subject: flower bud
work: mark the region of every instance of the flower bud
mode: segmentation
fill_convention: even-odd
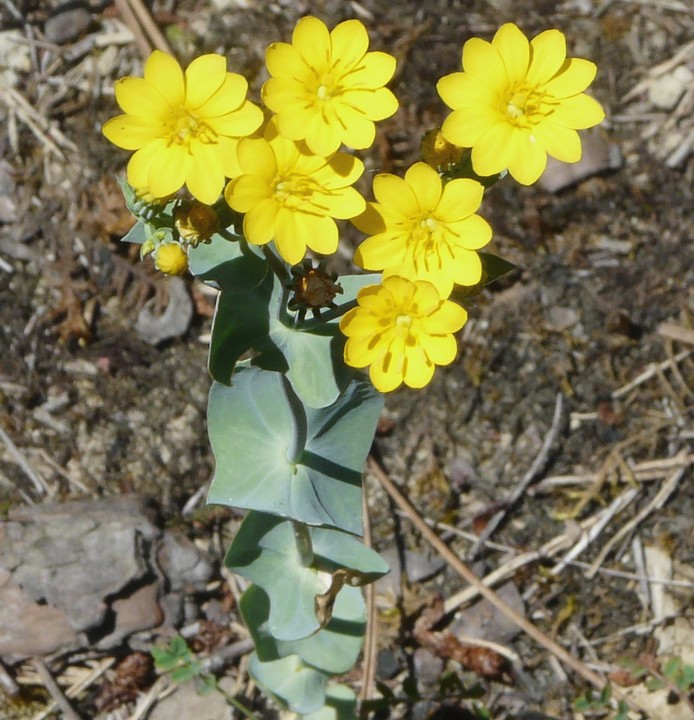
[[[180,244],[173,242],[167,242],[159,245],[154,253],[155,265],[158,270],[168,275],[181,275],[185,273],[188,267],[188,257],[186,252]]]

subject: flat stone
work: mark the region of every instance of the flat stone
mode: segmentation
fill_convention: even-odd
[[[656,79],[649,85],[648,92],[648,99],[652,106],[660,110],[669,111],[674,109],[677,105],[687,89],[692,86],[694,79],[694,73],[685,65],[680,65],[668,73]]]
[[[149,303],[144,306],[138,315],[135,327],[136,332],[149,344],[156,345],[167,340],[184,335],[188,328],[193,316],[193,304],[184,281],[178,277],[171,277],[168,284],[169,294],[169,302],[163,314],[157,317],[151,311],[151,307]]]
[[[609,141],[604,132],[599,128],[594,128],[581,133],[581,141],[583,150],[581,159],[576,163],[565,163],[548,156],[547,168],[538,181],[540,187],[549,192],[556,192],[602,172],[616,170],[622,166],[622,157],[619,148],[616,144]]]
[[[197,720],[231,720],[233,716],[231,707],[222,694],[216,691],[205,694],[198,693],[196,686],[192,680],[178,686],[169,696],[157,703],[148,716],[149,720],[185,720],[189,718]],[[220,686],[226,690],[233,690],[233,683],[230,678],[225,678],[220,681]]]
[[[44,25],[44,32],[47,41],[59,45],[73,41],[86,31],[92,20],[91,12],[86,7],[71,0],[57,8],[53,15],[47,19]]]
[[[119,645],[132,634],[156,627],[168,620],[180,620],[187,593],[202,590],[213,574],[212,564],[186,537],[178,538],[164,532],[151,521],[146,502],[138,497],[119,497],[11,509],[8,521],[0,522],[0,612],[0,657],[8,657],[12,660],[90,646],[106,649]]]

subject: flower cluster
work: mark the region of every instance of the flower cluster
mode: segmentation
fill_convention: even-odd
[[[368,236],[356,251],[354,262],[363,269],[382,273],[382,283],[364,288],[339,325],[347,339],[343,359],[350,367],[367,368],[376,389],[386,392],[401,384],[419,388],[430,381],[435,366],[450,364],[456,355],[453,334],[463,326],[468,314],[450,299],[458,286],[479,287],[487,278],[480,251],[491,241],[492,229],[478,213],[486,186],[507,172],[525,186],[536,181],[545,169],[548,155],[568,163],[580,160],[581,145],[577,130],[597,125],[605,116],[601,106],[584,92],[597,74],[593,62],[567,56],[564,34],[550,29],[529,40],[514,23],[503,24],[490,42],[475,37],[464,42],[461,71],[444,76],[437,83],[438,93],[451,111],[441,126],[424,135],[421,161],[410,166],[403,178],[387,173],[376,174],[373,184],[374,201],[366,202],[353,186],[365,171],[362,161],[340,148],[367,149],[375,140],[375,123],[396,113],[399,101],[386,86],[395,73],[396,59],[386,52],[370,51],[368,31],[358,19],[341,22],[331,30],[317,17],[304,17],[297,23],[290,41],[269,44],[265,57],[269,77],[260,89],[264,109],[247,100],[247,80],[229,71],[223,55],[202,55],[183,70],[171,56],[156,50],[145,63],[143,78],[129,77],[117,81],[114,95],[124,113],[104,123],[103,134],[119,147],[133,151],[126,174],[138,201],[153,209],[174,202],[173,220],[161,237],[154,234],[144,242],[142,255],[152,252],[157,268],[170,275],[186,271],[188,250],[221,230],[214,205],[222,194],[230,209],[243,215],[242,226],[246,242],[260,247],[273,243],[277,254],[289,265],[297,266],[309,250],[326,256],[336,252],[339,239],[337,220],[349,220]],[[193,199],[176,196],[184,186]]]

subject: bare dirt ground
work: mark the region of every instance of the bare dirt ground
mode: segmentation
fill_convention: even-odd
[[[148,9],[182,63],[203,52],[226,53],[231,70],[246,74],[256,96],[263,79],[263,50],[270,41],[289,38],[296,19],[310,11],[331,25],[347,17],[360,17],[370,29],[373,47],[395,53],[400,65],[392,87],[402,103],[398,116],[383,124],[366,164],[370,171],[401,172],[417,158],[420,136],[446,116],[434,80],[459,68],[462,43],[474,34],[488,39],[502,22],[514,21],[530,36],[552,26],[566,33],[571,54],[593,59],[600,69],[593,90],[609,117],[593,138],[595,168],[563,187],[521,188],[507,178],[486,194],[483,212],[496,232],[490,249],[521,268],[474,299],[459,358],[423,392],[401,391],[389,396],[376,449],[389,476],[465,561],[520,613],[657,719],[694,717],[686,692],[652,691],[617,663],[624,658],[649,664],[651,677],[673,656],[694,665],[694,548],[692,475],[694,423],[694,13],[689,0],[633,0],[364,2],[220,0],[163,0]],[[213,300],[194,283],[175,289],[118,240],[131,224],[113,178],[127,157],[107,144],[98,129],[115,111],[113,79],[141,71],[142,55],[113,5],[0,4],[0,149],[0,515],[11,520],[20,506],[136,494],[152,499],[161,524],[192,539],[213,563],[221,558],[238,519],[202,505],[212,466],[205,430],[206,346]],[[372,695],[386,698],[374,711],[378,717],[459,718],[528,718],[613,717],[603,708],[582,717],[572,706],[587,684],[487,605],[482,605],[448,564],[440,560],[389,498],[375,474],[369,471],[366,480],[374,545],[400,570],[376,589]],[[44,663],[5,657],[0,667],[4,687],[20,689],[14,700],[0,698],[0,717],[42,717],[61,691],[51,686],[43,669],[64,689],[83,681],[66,701],[80,717],[203,717],[180,695],[166,715],[166,682],[154,681],[145,652],[158,637],[156,628],[104,649],[89,643],[51,654]],[[204,658],[243,638],[231,590],[219,570],[189,593],[179,617],[164,634],[187,628],[191,644]],[[167,309],[179,320],[192,307],[192,319],[156,346],[136,331],[144,308],[159,315]],[[275,715],[248,682],[243,659],[233,656],[220,671],[261,718]],[[485,673],[472,637],[490,643],[497,665]],[[435,628],[437,635],[426,623],[442,601],[448,614]],[[348,678],[358,690],[364,677],[361,667]],[[218,718],[240,715],[223,702]],[[345,258],[358,235],[348,230]]]

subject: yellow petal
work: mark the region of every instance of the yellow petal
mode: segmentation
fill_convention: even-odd
[[[165,120],[169,117],[171,110],[169,104],[156,87],[142,78],[132,77],[128,77],[115,81],[114,90],[117,103],[123,109],[125,113],[141,117]]]
[[[422,342],[424,348],[428,356],[433,363],[440,366],[449,365],[455,358],[457,354],[457,344],[455,339],[452,334],[446,334],[444,335],[429,335]]]
[[[281,42],[276,42],[269,45],[265,53],[265,60],[268,71],[271,76],[281,78],[293,78],[295,81],[304,82],[311,78],[310,68],[306,64],[297,48],[290,44]]]
[[[439,305],[441,301],[439,294],[433,284],[427,281],[415,281],[415,290],[412,301],[412,310],[419,316],[426,316],[433,312]]]
[[[121,148],[128,150],[135,150],[164,135],[164,127],[161,122],[153,118],[140,117],[131,115],[120,115],[107,121],[102,128],[102,132],[109,141]]]
[[[242,174],[240,166],[238,162],[237,154],[238,140],[234,138],[219,137],[217,143],[222,164],[223,173],[228,178],[234,178]]]
[[[505,122],[505,116],[496,108],[478,106],[480,107],[464,108],[455,111],[446,118],[441,129],[442,136],[449,142],[460,147],[473,147],[486,132],[494,125]]]
[[[149,170],[148,185],[151,193],[156,197],[164,197],[177,191],[185,182],[192,165],[192,158],[185,147],[172,143],[155,157]]]
[[[173,57],[159,50],[154,50],[146,62],[144,68],[144,79],[160,92],[170,107],[174,108],[182,106],[185,100],[185,90],[183,73],[179,64]]]
[[[130,185],[136,188],[149,188],[149,172],[153,162],[159,154],[166,151],[167,145],[165,139],[157,139],[138,150],[131,158],[127,167],[127,178]],[[184,184],[182,180],[179,188]]]
[[[392,391],[398,388],[403,382],[402,363],[394,363],[391,355],[387,353],[381,361],[371,364],[369,371],[370,378],[375,388],[379,391],[384,393]]]
[[[546,168],[547,156],[542,144],[533,138],[527,130],[523,132],[515,134],[513,139],[514,147],[509,163],[508,169],[513,178],[523,185],[530,185],[537,181]]]
[[[412,388],[417,389],[425,387],[433,378],[435,367],[422,347],[416,346],[406,348],[403,378],[406,385]]]
[[[306,129],[305,140],[306,144],[312,153],[319,156],[325,157],[337,151],[342,141],[342,127],[335,122],[326,122],[325,118],[323,114],[313,114]]]
[[[222,160],[217,146],[203,143],[198,140],[191,142],[190,151],[192,158],[192,165],[187,176],[186,185],[193,196],[201,202],[210,205],[217,201],[224,186],[224,174]]]
[[[479,139],[472,149],[471,159],[474,170],[478,175],[485,176],[493,175],[500,172],[508,166],[513,148],[512,144],[514,135],[519,131],[508,122],[498,122],[490,127]]]
[[[230,207],[238,212],[246,213],[263,201],[272,197],[272,190],[271,186],[266,179],[258,175],[241,175],[228,184],[225,193],[225,197]]]
[[[319,206],[323,213],[337,219],[349,219],[358,215],[364,211],[366,203],[361,195],[353,188],[344,188],[344,189],[321,195],[316,197],[314,204]]]
[[[415,283],[402,277],[393,276],[383,280],[382,285],[392,296],[393,300],[393,304],[401,310],[410,309],[417,289]]]
[[[458,72],[442,77],[437,84],[437,91],[446,104],[453,110],[478,107],[493,108],[498,104],[497,93],[494,88],[484,82],[484,79],[467,73]]]
[[[263,114],[261,109],[249,101],[244,101],[237,109],[224,115],[204,120],[216,133],[223,136],[238,137],[242,137],[250,135],[258,129],[262,123],[263,119]]]
[[[239,143],[237,149],[237,155],[239,164],[244,173],[258,175],[269,181],[275,177],[278,171],[276,158],[270,143],[263,138],[244,138]]]
[[[593,98],[583,93],[578,95],[562,100],[551,116],[551,120],[556,123],[565,127],[577,130],[590,128],[600,123],[606,117],[601,105]]]
[[[222,86],[227,76],[226,67],[226,59],[220,54],[207,54],[194,59],[187,68],[185,72],[186,94],[186,108],[190,110],[198,109],[212,97]]]
[[[463,67],[464,71],[478,77],[491,87],[497,91],[507,87],[509,83],[507,72],[503,61],[497,49],[488,42],[479,38],[472,38],[466,41],[463,48]]]
[[[580,138],[575,130],[566,128],[556,124],[550,120],[548,120],[533,128],[533,134],[548,154],[560,161],[572,163],[580,161],[582,152]]]
[[[340,125],[335,124],[336,128],[339,128],[339,136],[346,146],[356,149],[364,149],[369,147],[373,144],[375,137],[375,127],[374,123],[349,105],[341,102],[335,102],[335,109]]]
[[[493,47],[499,52],[505,65],[510,83],[520,82],[524,79],[528,69],[530,58],[530,46],[526,37],[514,23],[506,23],[499,28],[492,41]]]
[[[366,118],[373,121],[379,121],[391,116],[398,110],[398,101],[394,94],[387,88],[382,87],[375,90],[355,89],[348,89],[343,92],[340,97],[340,106],[344,103]]]
[[[479,208],[482,201],[484,189],[480,183],[471,179],[461,178],[450,181],[443,187],[443,191],[435,217],[442,222],[451,223],[461,220],[471,215]]]
[[[476,250],[485,246],[490,240],[492,236],[492,229],[488,223],[479,215],[473,214],[459,221],[452,223],[447,226],[450,232],[457,236],[456,246],[470,250]]]
[[[381,233],[387,228],[383,218],[379,205],[374,203],[367,203],[363,213],[351,219],[351,223],[361,231],[370,235],[375,235]]]
[[[402,179],[394,175],[382,173],[375,176],[373,183],[373,191],[377,200],[391,211],[405,218],[409,218],[418,214],[419,210],[419,204],[415,195],[411,187]]]
[[[545,83],[559,71],[566,59],[566,42],[565,37],[559,30],[551,29],[541,33],[531,40],[531,58],[526,80],[531,85],[540,85]]]
[[[566,98],[582,92],[591,84],[595,77],[597,71],[597,67],[593,62],[578,58],[570,58],[560,72],[551,79],[543,88],[547,93],[555,98]]]
[[[344,354],[345,361],[349,366],[359,368],[365,367],[373,362],[378,362],[384,354],[385,349],[380,343],[380,333],[374,333],[371,343],[368,337],[350,338],[345,345]]]
[[[256,205],[245,215],[243,223],[244,235],[250,244],[263,245],[269,242],[273,237],[277,218],[279,211],[279,207],[272,199],[266,199],[261,201]]]
[[[330,33],[331,49],[331,59],[336,72],[343,72],[348,71],[362,59],[368,49],[369,37],[365,27],[359,20],[353,19],[339,23]]]
[[[351,70],[348,75],[343,78],[343,85],[351,87],[372,90],[384,86],[393,77],[396,67],[396,59],[388,53],[375,51],[367,53],[361,60],[358,66]]]
[[[422,327],[427,333],[432,335],[441,334],[450,334],[459,331],[463,326],[467,320],[468,315],[464,308],[451,301],[444,301],[440,308],[427,317],[422,319],[421,323]]]
[[[457,248],[455,254],[455,260],[451,269],[454,282],[459,285],[470,287],[479,283],[482,278],[482,264],[479,256],[476,252],[462,248]]]
[[[365,338],[377,334],[381,328],[378,319],[371,313],[361,308],[353,308],[342,317],[339,324],[341,332],[348,337],[356,337]]]
[[[332,255],[337,249],[339,238],[338,230],[336,223],[329,217],[318,217],[311,215],[302,216],[303,221],[302,226],[307,245],[311,250],[324,255]]]
[[[386,232],[366,239],[356,250],[354,259],[356,264],[367,270],[381,270],[388,266],[398,265],[404,261],[407,248],[406,235],[396,232]]]
[[[299,263],[303,258],[306,252],[306,239],[311,226],[306,215],[292,211],[283,207],[279,210],[276,221],[274,241],[280,256],[291,265]]]
[[[293,32],[292,43],[300,53],[309,67],[315,72],[322,76],[324,70],[328,70],[330,59],[330,36],[326,25],[316,17],[308,16],[299,20]]]
[[[200,117],[207,119],[224,115],[238,109],[245,99],[248,87],[247,81],[240,75],[233,73],[226,73],[224,80],[220,88],[205,102],[197,109],[196,114]]]
[[[408,169],[405,175],[405,180],[412,189],[422,212],[432,213],[436,210],[442,195],[442,184],[441,179],[437,172],[424,162],[417,162]]]
[[[362,161],[347,153],[342,152],[338,152],[324,165],[325,171],[330,173],[330,177],[321,177],[321,184],[325,187],[331,189],[339,188],[351,185],[359,179],[363,173],[364,169],[364,165]]]

